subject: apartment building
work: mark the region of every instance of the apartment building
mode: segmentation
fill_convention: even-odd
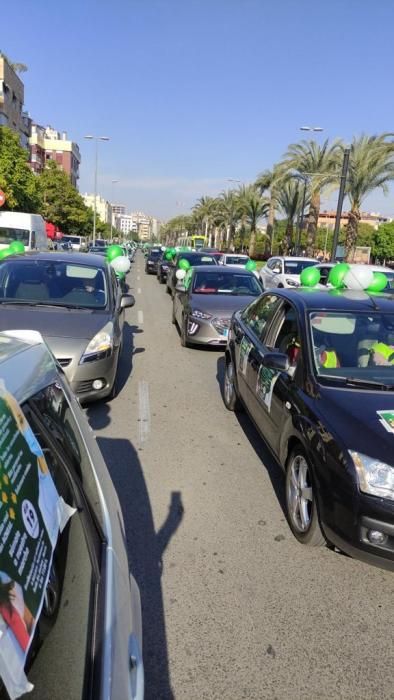
[[[370,224],[376,230],[380,224],[389,222],[391,219],[380,214],[372,212],[371,213],[365,212],[361,213],[360,223]],[[333,230],[335,226],[336,212],[334,211],[324,211],[319,213],[318,226]],[[348,212],[343,212],[341,218],[340,226],[343,227],[347,225],[349,216]]]
[[[19,135],[21,145],[28,149],[28,145],[32,121],[28,113],[23,110],[24,100],[24,84],[12,66],[4,56],[0,54],[0,125],[9,127]]]
[[[78,144],[68,139],[66,131],[60,132],[49,126],[45,127],[36,124],[32,124],[31,131],[31,135],[29,139],[30,151],[30,166],[34,172],[40,173],[48,160],[54,160],[69,177],[72,184],[77,187],[81,157]]]
[[[104,223],[111,225],[112,213],[112,207],[109,202],[99,195],[96,195],[96,212],[99,219]],[[86,193],[83,197],[86,206],[87,206],[94,210],[94,202],[95,198],[94,194],[90,194]]]

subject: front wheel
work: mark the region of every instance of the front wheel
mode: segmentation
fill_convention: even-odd
[[[318,513],[316,496],[314,490],[311,469],[304,451],[301,446],[297,446],[292,452],[287,462],[286,479],[286,505],[287,515],[291,530],[299,542],[311,546],[323,546],[326,542],[320,527]]]
[[[187,328],[188,322],[187,318],[183,317],[180,330],[180,334],[181,346],[184,347],[190,347],[190,345],[187,340]]]

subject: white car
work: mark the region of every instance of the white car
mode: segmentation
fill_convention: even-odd
[[[305,268],[316,265],[316,260],[312,258],[284,256],[276,256],[269,259],[264,267],[262,267],[259,273],[260,279],[265,289],[276,288],[291,288],[300,286],[300,277],[301,273]]]
[[[316,267],[320,272],[320,280],[319,287],[323,289],[327,287],[332,287],[328,281],[330,270],[338,263],[334,262],[323,262],[316,265]],[[383,272],[388,278],[388,284],[390,289],[394,290],[394,271],[390,268],[382,266],[374,265],[368,265],[368,268],[373,272]]]
[[[239,267],[244,267],[250,259],[248,255],[244,254],[229,253],[224,254],[218,259],[218,263],[222,265],[229,265]]]

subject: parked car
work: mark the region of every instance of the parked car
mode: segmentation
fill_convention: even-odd
[[[165,258],[165,255],[159,259],[157,263],[157,278],[160,283],[163,284],[166,282],[167,278],[167,274],[170,267],[169,261]]]
[[[70,243],[73,250],[77,252],[81,252],[86,251],[88,247],[86,238],[82,236],[74,235],[67,235],[63,234],[61,239],[63,243]]]
[[[157,267],[159,260],[161,260],[163,256],[163,251],[159,248],[151,248],[146,258],[145,267],[145,274],[157,274]]]
[[[219,264],[224,265],[229,265],[244,268],[247,263],[250,259],[248,255],[240,254],[225,253],[221,255],[218,261]]]
[[[264,289],[297,287],[300,286],[300,277],[302,270],[309,266],[316,265],[316,260],[312,258],[276,256],[269,259],[266,264],[260,269],[259,274],[261,280],[264,286]]]
[[[31,697],[52,699],[92,697],[101,700],[143,700],[144,687],[140,597],[137,585],[129,570],[122,513],[114,486],[84,413],[69,386],[66,378],[39,333],[28,331],[0,332],[0,367],[7,394],[2,393],[2,412],[19,417],[16,426],[24,425],[17,439],[26,439],[17,456],[21,467],[17,493],[22,495],[24,479],[37,480],[40,496],[29,495],[43,519],[48,512],[48,499],[59,496],[72,508],[64,527],[49,543],[53,549],[53,557],[41,547],[36,550],[37,561],[50,567],[41,610],[29,630],[29,645],[25,669],[28,679],[34,686]],[[2,620],[2,664],[8,666],[5,680],[10,685],[23,659],[21,646],[9,657],[13,633],[21,644],[22,627]],[[12,618],[19,618],[18,611],[28,598],[27,588],[22,585],[29,574],[20,567],[15,578]],[[25,512],[26,501],[15,497],[12,503],[17,527]],[[14,563],[8,547],[2,553],[2,580]],[[34,462],[30,457],[42,454],[35,476],[29,469]],[[27,556],[34,545],[34,537],[28,537]],[[0,680],[0,697],[9,697]],[[18,482],[18,468],[14,473],[13,482]],[[53,479],[44,486],[45,474]],[[30,513],[37,517],[29,500]],[[36,585],[45,586],[38,576]]]
[[[230,327],[226,358],[224,401],[230,411],[244,406],[286,474],[286,506],[289,525],[296,538],[303,544],[322,545],[327,541],[350,555],[394,570],[394,315],[392,295],[376,294],[372,299],[368,294],[349,290],[322,291],[318,289],[277,290],[267,292],[242,311],[235,313]]]
[[[85,402],[115,395],[117,369],[122,340],[124,309],[134,305],[134,296],[122,293],[114,271],[101,256],[81,253],[65,253],[53,252],[14,256],[10,256],[3,261],[0,267],[0,331],[24,327],[41,332],[59,363],[63,367],[72,388],[79,398]]]
[[[216,265],[217,261],[213,255],[209,254],[202,254],[199,252],[182,252],[177,254],[173,260],[169,262],[169,268],[167,272],[166,291],[173,296],[176,284],[177,283],[176,272],[179,268],[180,261],[183,259],[189,262],[190,266],[194,267],[204,265]]]
[[[316,265],[316,268],[319,269],[321,275],[319,285],[323,288],[329,287],[330,285],[328,281],[329,274],[331,269],[337,264],[333,262],[323,262]],[[368,265],[372,272],[382,272],[386,275],[388,279],[388,283],[387,288],[385,291],[394,290],[394,270],[387,267],[375,265]]]
[[[176,286],[173,301],[172,321],[179,326],[182,347],[194,344],[216,345],[226,345],[229,326],[232,314],[247,304],[261,294],[262,288],[260,283],[252,272],[228,267],[217,267],[203,265],[193,268],[189,285],[187,289],[181,281]]]
[[[26,250],[48,250],[48,239],[46,231],[45,222],[41,215],[22,212],[6,211],[0,211],[0,249],[6,248],[16,240],[24,244]]]

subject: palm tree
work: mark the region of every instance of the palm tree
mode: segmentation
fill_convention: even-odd
[[[380,135],[354,137],[351,145],[347,183],[347,192],[350,202],[350,208],[348,222],[346,226],[346,255],[348,262],[353,260],[358,235],[358,226],[361,215],[361,206],[365,197],[379,187],[386,194],[388,190],[388,182],[394,179],[394,142],[386,140],[393,134],[384,133]]]
[[[309,141],[305,140],[289,146],[282,165],[289,170],[293,170],[300,175],[308,178],[310,185],[310,201],[307,219],[307,254],[312,256],[320,210],[321,191],[328,185],[338,182],[339,176],[340,164],[341,142],[337,140],[330,144],[327,138],[322,145],[313,140]]]
[[[217,207],[216,224],[224,226],[226,237],[226,248],[228,249],[234,237],[236,226],[241,217],[241,208],[238,193],[233,190],[229,190],[221,193],[217,201]]]
[[[217,200],[209,196],[203,196],[198,199],[196,204],[193,208],[193,212],[196,219],[201,221],[202,226],[204,226],[204,233],[207,239],[209,245],[211,245],[212,229],[213,220],[216,213],[217,205]]]
[[[287,222],[284,246],[284,254],[287,254],[291,248],[293,243],[293,232],[295,216],[300,213],[303,194],[303,186],[299,179],[295,178],[289,178],[284,181],[276,193],[276,201],[277,207],[281,213],[285,215]]]
[[[287,171],[280,162],[279,164],[273,166],[272,170],[267,169],[260,174],[255,182],[255,186],[262,196],[269,190],[269,206],[267,228],[268,245],[270,246],[270,250],[272,251],[272,247],[274,231],[275,211],[277,207],[277,190],[284,177],[287,177]]]
[[[240,207],[245,217],[245,220],[250,229],[249,254],[250,257],[254,257],[256,250],[257,225],[260,219],[267,216],[269,211],[270,203],[268,199],[262,197],[253,184],[248,186],[242,186],[239,190],[239,195]]]

